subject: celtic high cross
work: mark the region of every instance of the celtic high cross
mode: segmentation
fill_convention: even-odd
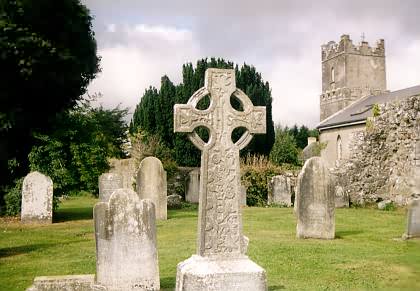
[[[259,106],[254,106],[246,94],[236,88],[235,71],[231,69],[207,69],[205,77],[205,86],[194,93],[186,104],[175,104],[174,109],[174,132],[186,132],[192,143],[202,151],[201,158],[201,172],[199,200],[198,247],[198,256],[212,256],[233,257],[241,255],[244,247],[242,233],[242,221],[240,207],[240,169],[239,150],[243,148],[251,141],[253,134],[266,132],[266,108]],[[194,130],[201,125],[209,130],[209,140],[205,143]],[[205,110],[200,110],[195,107],[205,95],[210,95],[210,107]],[[234,143],[231,136],[234,129],[242,126],[246,130],[240,139]],[[234,110],[230,102],[232,94],[241,103],[243,111]]]

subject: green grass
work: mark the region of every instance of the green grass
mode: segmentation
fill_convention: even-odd
[[[248,254],[252,260],[266,269],[270,290],[364,290],[368,289],[387,290],[420,290],[420,240],[403,241],[399,239],[404,231],[405,223],[405,210],[381,211],[374,209],[338,209],[336,213],[336,231],[337,239],[331,241],[313,240],[296,240],[295,235],[295,220],[292,208],[245,208],[244,213],[244,233],[251,239]],[[17,220],[0,220],[0,290],[23,290],[30,285],[35,276],[48,275],[86,274],[95,272],[95,246],[92,217],[92,207],[96,201],[92,198],[78,197],[64,202],[55,217],[56,223],[48,226],[21,226]],[[157,223],[161,287],[169,289],[175,286],[176,264],[195,253],[196,237],[197,211],[193,209],[169,210],[169,217],[167,221]]]

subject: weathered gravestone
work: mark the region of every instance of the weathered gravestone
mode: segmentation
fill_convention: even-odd
[[[403,239],[420,238],[420,195],[410,201],[408,206],[407,219],[407,228],[406,232],[403,236]]]
[[[109,290],[160,290],[158,260],[156,242],[155,207],[153,203],[149,200],[142,200],[138,197],[137,193],[130,189],[119,189],[114,191],[108,202],[100,202],[95,205],[94,211],[96,246],[97,257],[96,266],[96,285],[103,286]]]
[[[264,133],[266,125],[265,107],[255,107],[246,95],[236,87],[234,70],[216,69],[207,69],[205,77],[205,86],[194,93],[186,105],[176,104],[174,108],[174,132],[187,132],[190,140],[202,151],[201,160],[199,206],[198,237],[197,254],[178,264],[177,273],[176,290],[266,290],[266,271],[253,262],[245,255],[246,241],[242,233],[242,222],[240,202],[241,191],[239,150],[245,147],[251,141],[253,133]],[[193,129],[201,126],[208,127],[210,136],[206,144]],[[236,143],[232,142],[231,135],[233,130],[238,127],[243,127],[247,130]],[[205,110],[196,109],[197,103],[207,95],[210,95],[210,107]],[[243,111],[236,111],[230,104],[231,95],[237,98],[242,104]]]
[[[289,207],[292,206],[292,191],[291,180],[289,176],[283,175],[278,175],[272,177],[268,184],[268,204],[276,204]]]
[[[200,202],[199,201],[199,195],[200,175],[200,169],[198,168],[189,172],[187,182],[186,193],[185,198],[187,202],[196,203]]]
[[[121,175],[116,173],[105,173],[101,175],[100,175],[98,179],[99,191],[99,198],[101,202],[108,202],[109,199],[112,193],[117,189],[123,188],[123,179]]]
[[[298,176],[297,186],[295,211],[297,216],[297,238],[308,238],[331,239],[335,238],[335,204],[334,185],[331,180],[329,172],[327,168],[322,161],[320,157],[313,157],[306,161],[301,171]]]
[[[336,184],[334,194],[335,192],[335,207],[338,208],[348,208],[350,203],[349,196],[344,190],[342,186]]]
[[[156,219],[163,220],[167,220],[167,178],[166,173],[164,169],[160,160],[154,157],[147,157],[141,161],[137,175],[137,193],[141,199],[149,199],[155,204],[156,212]]]
[[[22,223],[43,223],[47,224],[52,223],[53,194],[53,182],[51,178],[36,171],[30,173],[24,178],[22,188],[21,220]]]
[[[56,291],[60,290],[73,291],[113,291],[140,290],[144,291],[159,290],[160,286],[157,249],[156,242],[155,205],[149,200],[140,200],[137,193],[130,189],[116,189],[107,202],[98,202],[94,208],[94,215],[96,246],[96,275],[83,275],[47,276],[36,277],[31,287],[26,291]]]
[[[247,198],[246,196],[247,194],[247,187],[243,185],[241,185],[240,190],[241,195],[240,198],[240,205],[242,206],[246,206],[247,204],[247,200],[246,202]]]

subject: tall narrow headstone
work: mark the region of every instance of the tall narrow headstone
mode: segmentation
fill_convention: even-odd
[[[198,168],[189,172],[187,182],[185,201],[193,203],[198,203],[199,201],[199,195],[200,175],[200,169]]]
[[[404,239],[419,238],[420,238],[420,196],[418,197],[413,199],[409,202],[407,216],[407,228],[406,232],[403,236]]]
[[[103,287],[107,290],[160,290],[158,259],[156,241],[155,208],[153,203],[149,200],[140,200],[137,193],[130,189],[118,189],[113,192],[108,202],[100,202],[95,205],[94,212],[96,244],[97,259],[96,264],[96,284]]]
[[[24,178],[22,188],[21,220],[22,223],[43,223],[47,224],[52,223],[53,197],[53,182],[51,178],[36,171],[30,173]]]
[[[117,189],[123,188],[123,179],[121,175],[116,173],[105,173],[101,175],[100,175],[98,179],[99,191],[99,197],[100,201],[104,202],[108,201],[112,193]]]
[[[247,204],[247,187],[243,185],[241,185],[240,190],[241,195],[240,198],[240,205],[242,206],[246,206]]]
[[[205,77],[205,86],[194,93],[185,105],[177,104],[174,108],[174,132],[187,132],[189,138],[202,152],[201,158],[198,231],[198,241],[197,254],[178,264],[176,290],[266,290],[266,271],[253,262],[244,254],[247,242],[242,233],[242,222],[240,202],[241,190],[239,150],[245,147],[251,140],[254,133],[264,133],[266,128],[266,118],[265,107],[254,107],[249,98],[240,90],[236,88],[235,77],[235,71],[222,69],[207,69]],[[193,130],[200,126],[208,127],[210,136],[208,142],[204,142]],[[232,131],[239,126],[247,129],[242,137],[234,144],[231,139]],[[200,110],[195,107],[205,95],[210,95],[210,107],[205,110]],[[243,111],[238,111],[233,108],[230,102],[232,94],[242,105]]]
[[[335,238],[335,206],[334,183],[332,183],[329,171],[322,161],[320,157],[313,157],[306,161],[298,177],[297,185],[295,210],[297,217],[297,238],[308,238],[331,239]]]
[[[162,164],[160,160],[154,157],[147,157],[141,161],[137,175],[137,193],[141,199],[149,199],[155,204],[156,210],[156,219],[161,220],[167,220],[167,179],[166,172],[163,168]]]
[[[335,188],[335,207],[338,208],[348,208],[350,203],[349,196],[344,190],[342,186],[338,185],[336,185]]]
[[[292,190],[291,181],[290,177],[283,175],[278,175],[272,177],[268,184],[268,204],[276,204],[289,207],[292,205]]]

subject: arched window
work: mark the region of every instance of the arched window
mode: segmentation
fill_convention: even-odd
[[[334,83],[335,81],[335,70],[333,66],[331,69],[331,82]]]
[[[338,161],[342,159],[342,142],[341,137],[342,136],[338,135],[337,140],[337,159]]]

